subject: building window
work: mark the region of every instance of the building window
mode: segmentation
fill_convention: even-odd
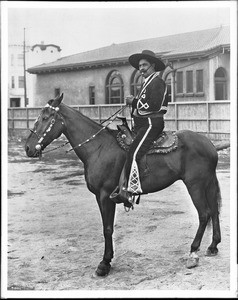
[[[95,86],[89,86],[89,103],[90,105],[94,105],[95,103]]]
[[[177,81],[176,79],[177,83],[177,93],[183,93],[183,72],[179,71],[178,73],[177,71],[177,79],[176,77]]]
[[[18,88],[24,88],[24,76],[19,76],[18,79]]]
[[[219,67],[215,73],[215,100],[227,100],[227,84],[226,73],[224,69]]]
[[[11,54],[11,66],[14,66],[14,56],[15,55]]]
[[[18,66],[23,66],[23,56],[24,58],[23,54],[18,54],[18,58],[17,56],[18,60]]]
[[[196,92],[199,93],[203,92],[203,70],[197,70],[196,73]]]
[[[186,71],[186,92],[189,93],[193,93],[193,71]]]
[[[55,88],[55,97],[56,97],[60,95],[60,88]]]
[[[143,82],[143,78],[141,74],[137,71],[134,71],[131,77],[131,94],[136,97],[139,93],[141,88],[141,86]]]
[[[10,107],[20,107],[20,100],[22,99],[18,98],[10,98]]]
[[[14,76],[11,76],[11,88],[13,88],[14,90],[15,86],[15,80]]]
[[[124,101],[123,82],[120,73],[117,71],[112,71],[107,78],[106,85],[106,103],[111,104],[123,103]]]

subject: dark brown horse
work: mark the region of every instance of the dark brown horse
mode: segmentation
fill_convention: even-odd
[[[116,204],[108,197],[117,185],[125,159],[126,153],[119,145],[112,130],[104,127],[72,108],[62,103],[63,95],[49,101],[43,109],[35,124],[32,132],[27,139],[25,146],[26,154],[30,157],[38,157],[44,148],[63,133],[66,137],[77,155],[84,164],[87,187],[96,197],[102,217],[105,246],[103,258],[96,270],[97,275],[103,276],[108,274],[110,270],[110,263],[113,257],[113,246],[112,239]],[[178,146],[176,150],[167,154],[151,154],[147,156],[147,162],[150,172],[142,181],[142,189],[144,193],[152,193],[166,188],[178,180],[182,180],[186,186],[198,213],[199,221],[199,226],[191,247],[187,267],[194,267],[198,260],[197,254],[204,232],[209,220],[211,220],[213,229],[212,243],[207,250],[207,255],[216,255],[218,251],[217,245],[221,240],[219,218],[220,189],[216,174],[216,169],[218,158],[217,152],[213,144],[204,136],[191,131],[184,130],[176,132],[178,139]]]

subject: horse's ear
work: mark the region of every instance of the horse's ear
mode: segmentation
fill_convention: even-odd
[[[63,99],[63,94],[64,96],[63,92],[62,94],[57,96],[54,100],[54,102],[53,102],[55,107],[58,107],[62,101]]]

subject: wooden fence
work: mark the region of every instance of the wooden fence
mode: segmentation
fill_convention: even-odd
[[[187,129],[204,134],[214,140],[229,140],[230,136],[230,101],[215,101],[211,102],[179,102],[169,103],[167,114],[165,116],[165,130],[175,131],[185,129]],[[29,133],[29,129],[33,128],[34,122],[40,113],[42,108],[40,107],[32,107],[30,108],[8,108],[8,129],[9,135],[15,135],[24,136]],[[106,120],[124,106],[124,104],[117,104],[113,105],[95,105],[71,106],[97,122],[102,122]],[[130,112],[128,107],[121,114],[122,116],[126,116],[130,123]],[[110,128],[115,128],[119,121],[117,120],[110,125]]]

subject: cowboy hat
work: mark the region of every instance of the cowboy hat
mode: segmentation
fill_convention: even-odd
[[[139,62],[141,59],[145,59],[152,63],[155,63],[155,71],[160,71],[165,69],[165,65],[160,59],[156,57],[154,52],[149,50],[143,50],[142,53],[140,53],[134,54],[129,57],[129,62],[132,66],[138,70],[139,70]]]

